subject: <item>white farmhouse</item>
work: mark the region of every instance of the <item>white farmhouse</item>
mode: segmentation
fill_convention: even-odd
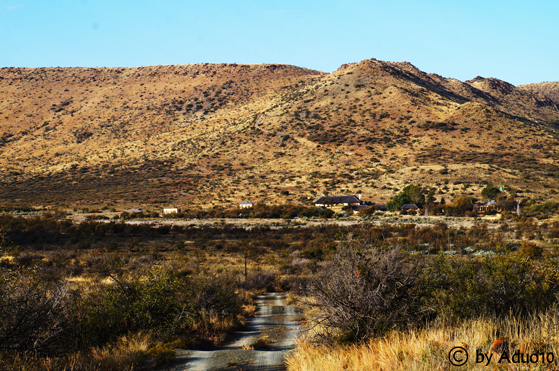
[[[163,210],[163,214],[166,215],[175,213],[176,214],[180,213],[182,211],[178,208],[164,208]]]

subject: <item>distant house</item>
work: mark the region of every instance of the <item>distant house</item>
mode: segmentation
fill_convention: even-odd
[[[372,206],[376,209],[374,210],[387,211],[387,209],[386,204],[375,204]]]
[[[490,200],[489,202],[485,203],[474,203],[473,207],[473,211],[480,212],[486,212],[493,209],[496,202],[495,200]]]
[[[136,213],[141,213],[143,212],[141,208],[135,209],[134,208],[125,210],[127,212],[131,214]]]
[[[173,214],[173,213],[177,214],[181,212],[181,209],[177,208],[164,208],[163,210],[163,214],[165,215],[169,214]]]
[[[246,201],[241,203],[240,202],[239,207],[242,209],[247,208],[251,208],[255,205],[251,202]]]
[[[355,196],[357,195],[352,195],[348,196],[324,196],[315,201],[315,207],[324,207],[328,208],[335,207],[352,206],[361,205],[362,203],[361,199],[361,195]]]
[[[407,210],[406,211],[412,210],[416,211],[420,209],[416,204],[405,204],[399,209],[403,210]]]

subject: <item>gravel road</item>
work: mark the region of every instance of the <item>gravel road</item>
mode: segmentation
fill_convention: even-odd
[[[165,371],[177,371],[190,370],[194,371],[221,370],[225,371],[244,370],[274,371],[285,370],[284,360],[289,351],[294,348],[296,339],[300,333],[300,318],[297,307],[285,305],[287,294],[283,293],[266,293],[255,298],[257,309],[254,317],[250,318],[245,327],[231,335],[228,342],[219,350],[205,351],[179,350],[174,363],[165,369]],[[268,338],[268,342],[262,346],[255,345],[256,339]]]

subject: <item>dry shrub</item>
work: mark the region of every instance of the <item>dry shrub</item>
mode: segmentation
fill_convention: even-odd
[[[309,280],[307,277],[303,277],[290,275],[282,278],[278,283],[278,288],[284,291],[289,291],[297,295],[303,295],[303,294],[307,288]]]
[[[237,287],[242,288],[246,290],[261,290],[274,291],[275,283],[276,285],[277,275],[275,272],[268,271],[266,272],[253,272],[247,276],[246,280],[241,280],[237,281]]]
[[[252,305],[248,304],[249,305],[244,306],[244,314],[249,317],[254,317],[256,312],[256,307]]]
[[[255,340],[253,347],[256,350],[266,350],[270,349],[270,340],[268,336],[262,336]]]
[[[43,256],[30,252],[24,252],[15,258],[15,261],[18,265],[26,267],[31,266],[35,261],[43,259]]]
[[[17,352],[22,354],[31,352],[48,353],[59,353],[64,352],[65,345],[61,343],[67,333],[71,331],[71,316],[70,311],[76,299],[70,292],[67,284],[58,282],[53,283],[38,274],[28,274],[21,270],[13,272],[0,270],[0,322],[0,351]]]
[[[537,244],[531,242],[525,241],[523,241],[519,250],[520,254],[523,256],[530,258],[537,258],[541,257],[544,251],[543,247]]]
[[[316,324],[320,324],[320,330],[316,332],[317,336],[329,343],[362,341],[373,336],[379,336],[394,328],[402,329],[416,324],[427,311],[422,307],[420,300],[421,293],[416,280],[419,264],[412,265],[401,251],[396,249],[385,251],[372,250],[367,251],[357,246],[346,246],[341,248],[314,278],[309,282],[309,294],[315,299],[306,303],[318,310],[312,320]]]

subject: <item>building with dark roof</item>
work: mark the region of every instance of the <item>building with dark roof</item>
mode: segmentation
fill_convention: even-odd
[[[473,208],[474,211],[481,212],[485,212],[490,210],[493,209],[496,203],[496,201],[494,200],[490,200],[489,202],[485,203],[474,203]]]
[[[359,194],[359,197],[355,195],[348,196],[324,196],[315,201],[315,206],[320,207],[339,207],[348,206],[361,205],[362,202]]]
[[[401,208],[401,210],[419,210],[419,207],[415,204],[404,204]]]
[[[388,211],[387,210],[386,204],[382,204],[378,203],[377,205],[376,202],[373,206],[376,210],[384,211]]]

